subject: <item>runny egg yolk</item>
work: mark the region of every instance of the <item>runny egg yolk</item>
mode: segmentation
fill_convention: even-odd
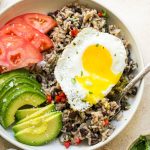
[[[97,45],[91,45],[85,49],[85,50],[82,56],[82,64],[84,69],[87,73],[89,75],[84,75],[84,74],[81,70],[81,75],[76,77],[77,82],[82,85],[82,87],[88,91],[88,93],[85,99],[83,99],[91,104],[96,104],[99,100],[103,99],[105,95],[104,92],[108,90],[110,86],[115,85],[119,80],[121,76],[121,73],[117,74],[116,74],[112,71],[112,67],[113,59],[108,49],[101,45],[95,44]]]

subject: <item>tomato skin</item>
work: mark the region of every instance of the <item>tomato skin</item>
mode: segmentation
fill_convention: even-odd
[[[50,38],[45,35],[41,33],[38,33],[37,35],[36,33],[32,41],[31,42],[35,47],[41,51],[44,51],[49,49],[53,47],[54,46],[53,43]]]
[[[33,29],[29,26],[25,24],[27,23],[23,23],[25,22],[20,18],[19,18],[14,21],[17,21],[6,25],[2,28],[0,30],[0,36],[7,35],[14,35],[22,37],[27,40],[29,41],[33,40],[33,38],[35,34],[33,31]]]
[[[42,60],[43,59],[41,53],[37,51],[37,49],[29,42],[20,37],[11,35],[6,35],[4,36],[0,36],[0,47],[4,46],[3,47],[5,52],[5,56],[2,60],[0,57],[0,73],[6,72],[12,70],[20,68],[25,67],[38,62]],[[2,68],[4,67],[5,69]]]
[[[52,29],[56,26],[57,26],[57,22],[51,17],[43,14],[35,13],[30,13],[22,15],[23,18],[26,22],[27,23],[38,30],[43,33],[46,33]]]
[[[22,37],[26,40],[32,43],[38,50],[43,51],[44,51],[53,47],[53,43],[49,37],[48,37],[44,34],[35,29],[29,25],[25,23],[23,19],[18,17],[19,18],[17,18],[3,27],[0,31],[0,36],[7,35],[14,35]]]
[[[46,33],[51,30],[56,26],[57,26],[57,22],[51,17],[43,14],[37,13],[26,13],[28,14],[24,14],[16,17],[7,22],[6,24],[8,24],[18,21],[20,19],[21,21],[21,19],[26,23],[36,29],[42,33]]]

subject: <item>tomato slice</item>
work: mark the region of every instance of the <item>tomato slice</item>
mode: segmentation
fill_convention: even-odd
[[[1,73],[16,69],[28,66],[32,64],[34,64],[42,60],[42,56],[40,52],[29,42],[20,37],[12,35],[5,35],[0,37],[0,47],[4,49],[2,50],[5,51],[5,56],[2,58],[0,58],[0,73]]]
[[[5,59],[6,51],[4,50],[4,46],[0,44],[0,60],[4,60]]]
[[[45,36],[44,37],[42,33],[38,34],[37,33],[34,37],[34,38],[31,42],[35,47],[41,51],[44,51],[53,47],[53,43],[50,39],[49,37]]]
[[[51,17],[43,14],[35,13],[30,13],[26,14],[22,16],[23,18],[26,22],[27,23],[38,30],[43,33],[46,33],[52,29],[56,26],[57,26],[57,22]]]
[[[49,49],[53,47],[53,43],[50,38],[49,38],[44,34],[40,32],[24,22],[25,21],[21,18],[16,18],[14,21],[4,26],[0,31],[0,36],[7,35],[15,35],[21,37],[30,42],[39,50],[42,51]]]
[[[17,19],[17,23],[19,19],[23,19],[26,23],[39,31],[43,33],[46,33],[51,30],[56,26],[57,26],[57,22],[51,17],[43,14],[35,13],[26,13],[28,14],[24,14],[16,17],[6,23],[7,24],[16,22]]]

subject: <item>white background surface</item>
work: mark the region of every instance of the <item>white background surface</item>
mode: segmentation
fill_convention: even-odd
[[[150,0],[99,0],[101,3],[110,9],[128,24],[128,25],[132,30],[137,37],[140,43],[141,49],[143,56],[145,64],[147,64],[150,60]],[[111,142],[103,148],[100,150],[127,150],[128,145],[138,136],[141,134],[149,133],[150,135],[150,75],[148,75],[145,80],[145,89],[141,104],[136,114],[125,130]],[[4,139],[0,138],[0,150],[6,150],[9,148],[13,148],[15,147],[4,140]],[[0,5],[0,9],[2,9],[7,5],[9,5],[18,0],[0,0],[1,1]],[[18,148],[15,149],[19,150]]]

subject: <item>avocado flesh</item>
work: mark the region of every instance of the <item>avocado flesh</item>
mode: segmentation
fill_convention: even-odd
[[[18,124],[22,123],[35,118],[43,115],[46,113],[51,113],[49,112],[55,111],[55,107],[54,104],[49,104],[51,105],[48,105],[42,108],[38,111],[25,118],[21,120],[16,124]]]
[[[46,119],[45,120],[40,126],[34,127],[30,127],[18,132],[15,134],[15,138],[20,142],[28,145],[35,146],[39,146],[47,143],[53,140],[57,137],[61,130],[62,126],[62,115],[59,111],[57,114],[53,115]]]
[[[58,112],[50,112],[52,113],[47,113],[42,116],[38,117],[35,118],[24,122],[16,125],[13,127],[13,130],[14,132],[18,132],[26,128],[32,127],[36,127],[41,125],[45,120],[46,119],[53,115],[54,115]]]
[[[29,72],[27,70],[23,69],[17,69],[19,70],[15,70],[10,72],[4,73],[0,75],[0,84],[4,83],[6,80],[14,77],[19,75],[20,76],[30,76]]]
[[[17,110],[16,115],[15,115],[17,120],[19,121],[19,120],[23,119],[28,116],[40,110],[42,108],[28,108],[30,109],[25,109]]]
[[[29,85],[34,87],[35,88],[40,89],[41,87],[39,83],[29,77],[22,77],[24,78],[20,77],[16,77],[7,81],[6,79],[6,82],[1,85],[0,94],[1,92],[0,97],[0,101],[1,99],[8,91],[12,90],[12,88],[17,86],[21,84],[29,84]]]
[[[11,125],[15,120],[15,114],[18,109],[25,105],[31,105],[35,107],[41,104],[45,101],[45,96],[40,91],[36,90],[28,85],[21,85],[23,86],[19,89],[21,90],[15,89],[11,91],[10,92],[10,93],[3,97],[1,111],[1,122],[2,124],[5,128]]]
[[[8,103],[12,100],[10,99],[16,96],[19,95],[23,92],[25,92],[28,88],[32,90],[30,91],[35,91],[42,95],[44,97],[45,97],[43,93],[38,89],[37,89],[32,86],[28,84],[21,84],[15,87],[12,87],[11,90],[8,91],[1,97],[0,102],[0,116],[2,113],[3,105],[7,105],[7,103]]]

